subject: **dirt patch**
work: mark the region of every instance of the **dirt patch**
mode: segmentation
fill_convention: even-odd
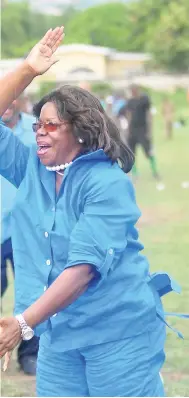
[[[26,375],[21,371],[19,369],[16,360],[12,360],[9,368],[6,373],[1,372],[1,396],[4,397],[8,397],[6,396],[13,397],[32,397],[36,396],[36,382],[35,377],[29,376],[30,375]]]
[[[137,224],[139,228],[141,227],[150,226],[154,226],[158,224],[163,224],[171,221],[171,223],[174,222],[185,220],[186,214],[184,209],[177,209],[176,211],[166,206],[160,206],[160,207],[153,208],[155,207],[150,208],[150,207],[141,209],[142,213],[142,215]]]
[[[169,372],[164,371],[162,374],[164,378],[165,377],[167,379],[178,382],[181,381],[185,380],[189,382],[189,374],[178,372]]]

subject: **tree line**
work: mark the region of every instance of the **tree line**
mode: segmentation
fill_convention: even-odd
[[[189,12],[189,0],[171,0],[135,0],[125,4],[121,2],[109,3],[103,4],[89,8],[83,11],[77,11],[72,7],[68,7],[62,11],[61,16],[53,16],[40,13],[30,9],[28,2],[9,3],[2,7],[1,18],[1,24],[2,28],[1,37],[1,50],[2,58],[24,57],[36,42],[44,33],[49,27],[64,24],[66,32],[65,44],[72,43],[80,43],[89,44],[114,48],[119,51],[130,52],[149,52],[152,56],[153,67],[160,69],[179,72],[187,72],[189,69],[189,26],[188,18]]]

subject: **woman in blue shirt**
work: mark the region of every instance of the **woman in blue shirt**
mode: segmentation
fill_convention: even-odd
[[[140,215],[136,202],[132,184],[126,173],[130,171],[134,161],[132,153],[121,141],[117,128],[106,114],[98,100],[86,91],[76,87],[64,86],[43,98],[34,108],[37,123],[33,124],[37,145],[30,150],[14,136],[7,127],[0,125],[0,172],[18,189],[12,216],[13,246],[15,262],[15,316],[0,319],[0,357],[12,351],[21,339],[29,340],[34,334],[41,335],[37,374],[37,396],[164,396],[164,391],[159,372],[164,362],[165,322],[160,296],[172,290],[170,278],[165,274],[150,275],[148,262],[141,252],[142,248],[135,225]],[[47,32],[41,42],[37,44],[20,67],[1,81],[0,111],[1,115],[15,97],[38,75],[43,73],[56,62],[54,53],[63,37],[63,27]]]

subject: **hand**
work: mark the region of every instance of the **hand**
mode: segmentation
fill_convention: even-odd
[[[40,75],[44,73],[54,64],[59,61],[58,60],[54,54],[62,40],[64,36],[63,31],[64,31],[64,27],[58,27],[54,29],[55,30],[50,29],[41,40],[41,41],[36,44],[31,51],[26,59],[26,61],[33,70],[35,71],[36,75]]]
[[[12,351],[17,345],[21,340],[21,329],[19,324],[16,318],[14,317],[6,317],[0,319],[0,358],[2,358],[8,351]]]

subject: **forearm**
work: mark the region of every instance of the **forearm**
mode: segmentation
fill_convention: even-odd
[[[32,69],[26,61],[24,61],[15,71],[11,72],[4,77],[0,80],[1,93],[0,100],[0,116],[4,115],[3,114],[14,100],[18,97],[31,82],[36,75],[34,70]]]
[[[22,314],[26,322],[29,326],[33,328],[50,317],[57,312],[63,309],[69,305],[77,299],[88,287],[88,285],[93,278],[94,277],[94,273],[90,265],[77,265],[77,266],[66,269],[55,281],[39,299],[33,304]]]

